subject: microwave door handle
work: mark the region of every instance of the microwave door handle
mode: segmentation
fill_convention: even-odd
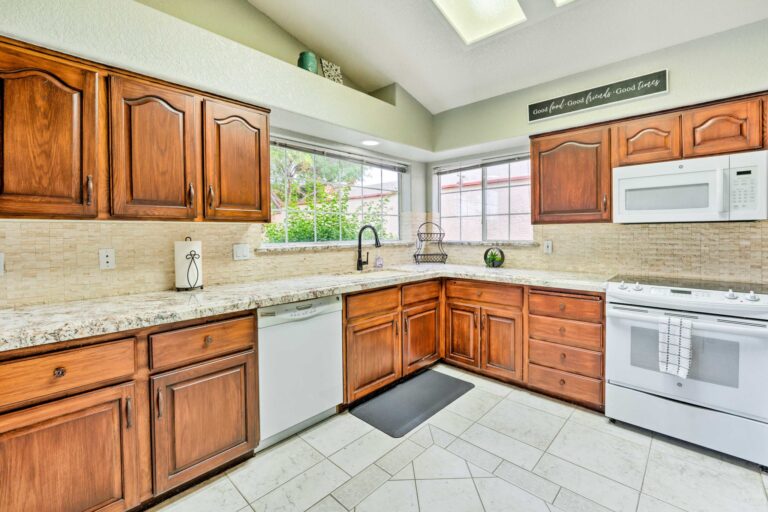
[[[716,192],[717,196],[716,201],[717,213],[724,213],[727,211],[726,200],[726,196],[728,192],[728,170],[722,168],[717,170],[718,178],[717,188]]]

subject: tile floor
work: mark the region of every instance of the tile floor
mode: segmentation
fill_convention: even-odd
[[[609,423],[602,415],[439,364],[435,369],[474,383],[476,387],[399,440],[392,438],[345,412],[258,454],[252,459],[152,509],[156,512],[249,512],[254,511],[371,512],[592,512],[605,511],[628,512],[768,512],[768,475],[761,474],[756,466],[638,429]]]

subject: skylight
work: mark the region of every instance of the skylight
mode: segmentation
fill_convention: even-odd
[[[433,0],[434,3],[467,45],[474,43],[526,21],[526,16],[517,0]],[[555,0],[561,2],[565,0]]]

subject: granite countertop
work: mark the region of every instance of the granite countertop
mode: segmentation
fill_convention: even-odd
[[[266,306],[395,285],[438,277],[465,278],[504,283],[603,292],[610,275],[552,272],[518,269],[489,269],[484,267],[463,265],[412,265],[392,266],[386,270],[358,273],[305,276],[288,279],[259,281],[242,284],[213,286],[197,292],[157,292],[6,309],[0,310],[0,352],[164,324],[253,309]]]

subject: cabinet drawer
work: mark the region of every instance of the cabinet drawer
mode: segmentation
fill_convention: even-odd
[[[507,307],[512,307],[521,308],[523,303],[523,288],[518,286],[510,285],[504,285],[462,280],[448,280],[446,284],[446,296],[453,298],[457,298],[477,302],[482,302],[498,304]]]
[[[528,382],[530,386],[536,387],[575,401],[587,403],[599,406],[603,405],[603,381],[595,379],[544,367],[533,364],[529,364]]]
[[[347,318],[359,317],[376,313],[384,313],[396,309],[399,305],[399,289],[395,287],[352,295],[346,297],[346,314]]]
[[[531,314],[541,315],[590,322],[602,323],[603,315],[603,302],[601,298],[588,296],[579,296],[555,293],[537,292],[531,292],[529,299],[529,310]]]
[[[221,355],[247,349],[253,346],[255,342],[255,322],[253,316],[243,318],[216,322],[200,326],[176,330],[150,336],[150,357],[152,369],[168,368],[212,358]]]
[[[402,286],[402,301],[403,305],[407,305],[428,300],[438,299],[440,294],[440,281],[431,281],[406,285]]]
[[[8,362],[0,365],[0,408],[90,386],[103,382],[114,381],[121,378],[131,378],[136,368],[135,357],[134,338],[110,343],[65,351]]]
[[[591,377],[600,378],[602,374],[603,364],[603,357],[602,353],[532,339],[529,343],[529,360],[533,363],[544,366]]]
[[[529,318],[529,336],[532,338],[595,350],[602,350],[602,324],[597,324],[535,315],[531,314]]]

